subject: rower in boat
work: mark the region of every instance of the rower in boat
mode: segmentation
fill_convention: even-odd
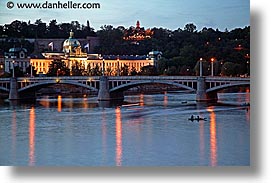
[[[192,122],[196,120],[197,121],[202,121],[200,120],[206,121],[208,119],[204,118],[200,118],[198,115],[196,118],[192,115],[191,116],[188,120],[192,121]]]

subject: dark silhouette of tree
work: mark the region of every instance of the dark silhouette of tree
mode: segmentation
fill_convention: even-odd
[[[124,76],[128,76],[129,74],[129,68],[125,63],[124,65],[121,69],[121,74],[119,75]]]
[[[141,75],[146,76],[153,76],[158,75],[156,67],[151,65],[147,65],[149,66],[145,66],[141,68],[140,76]]]
[[[84,72],[85,70],[84,65],[80,64],[82,63],[76,62],[72,65],[71,74],[73,76],[81,76],[85,74]]]
[[[196,31],[196,26],[192,23],[188,23],[190,24],[186,24],[184,28],[185,31],[192,33]]]
[[[70,74],[70,70],[66,65],[64,61],[59,60],[56,60],[52,61],[49,67],[49,72],[48,70],[47,76],[69,76]]]

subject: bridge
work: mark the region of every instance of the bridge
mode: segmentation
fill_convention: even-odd
[[[31,77],[9,78],[4,78],[0,79],[0,92],[5,92],[9,93],[9,100],[19,100],[24,93],[34,93],[40,89],[47,86],[58,84],[67,84],[77,86],[79,86],[98,93],[98,101],[108,101],[116,99],[123,99],[124,96],[123,92],[131,88],[147,84],[163,84],[177,87],[183,89],[189,90],[195,92],[197,101],[201,101],[218,100],[217,93],[221,90],[228,88],[239,86],[250,86],[250,78],[230,77],[215,77],[185,76],[116,76],[112,77],[104,76],[97,76],[93,77],[85,76],[81,76],[77,77]]]

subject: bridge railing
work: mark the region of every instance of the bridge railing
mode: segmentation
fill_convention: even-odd
[[[245,82],[243,81],[249,82],[250,80],[250,78],[246,77],[247,78],[239,77],[206,77],[206,82],[214,82],[227,81],[231,81],[235,82],[233,81],[238,82],[236,81]]]
[[[197,80],[198,76],[111,76],[107,78],[110,80],[190,80],[194,81]],[[54,80],[58,79],[63,80],[74,80],[85,81],[83,80],[89,81],[94,80],[92,81],[99,80],[100,80],[100,76],[64,76],[60,77],[21,77],[17,78],[17,81],[22,82],[27,81],[31,82],[47,80]],[[206,78],[206,82],[210,82],[229,81],[245,81],[249,82],[251,78],[233,77],[204,77]],[[11,78],[0,78],[0,82],[9,82]]]
[[[110,80],[195,80],[198,78],[195,76],[112,76],[107,78]]]

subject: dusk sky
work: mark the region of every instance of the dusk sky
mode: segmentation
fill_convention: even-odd
[[[141,0],[137,1],[123,0],[73,0],[74,3],[86,2],[96,3],[100,3],[101,7],[100,9],[81,10],[63,9],[54,10],[50,9],[45,10],[37,9],[20,9],[16,8],[16,3],[29,2],[43,3],[47,0],[13,0],[15,5],[13,9],[9,9],[5,6],[9,0],[1,0],[0,5],[0,24],[3,25],[11,22],[15,20],[26,21],[30,20],[33,24],[37,18],[48,24],[51,19],[56,19],[58,23],[69,23],[72,21],[79,21],[80,24],[86,24],[87,20],[89,20],[91,26],[97,30],[99,30],[101,25],[112,25],[116,27],[121,25],[127,28],[135,24],[138,19],[143,27],[147,28],[160,27],[167,28],[173,30],[184,27],[188,23],[193,23],[197,26],[197,30],[200,30],[204,27],[209,27],[223,31],[227,28],[229,30],[236,28],[241,28],[250,25],[250,4],[249,0],[168,0]],[[56,2],[59,0],[50,0],[48,2]],[[60,2],[68,2],[68,0],[60,0]]]

